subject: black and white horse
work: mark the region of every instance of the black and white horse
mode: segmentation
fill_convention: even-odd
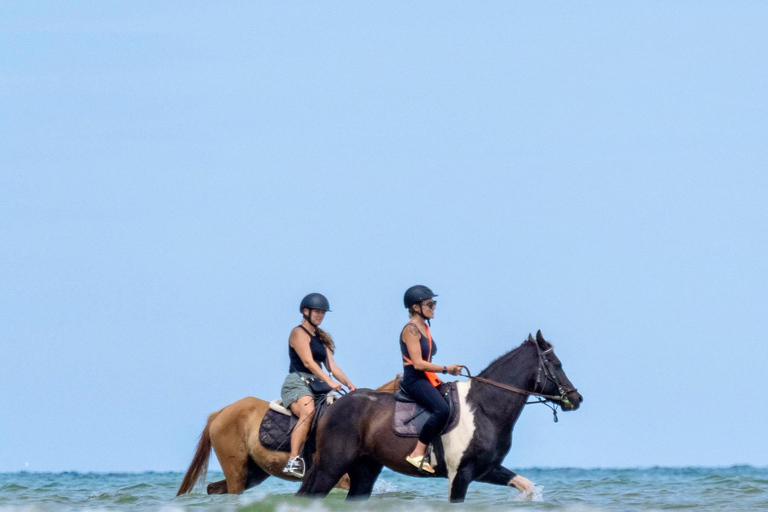
[[[509,486],[515,474],[500,464],[511,448],[513,427],[530,395],[542,396],[567,411],[578,409],[582,398],[563,371],[561,363],[539,330],[535,340],[531,336],[518,347],[495,360],[473,380],[458,383],[460,418],[456,428],[441,436],[444,452],[444,464],[438,465],[435,476],[447,477],[449,481],[449,497],[452,502],[463,502],[470,482],[476,481]],[[344,473],[350,474],[350,488],[347,499],[368,498],[383,465],[405,475],[424,476],[404,459],[414,447],[416,439],[395,436],[392,428],[395,400],[392,394],[360,389],[339,399],[318,425],[316,458],[297,494],[301,496],[325,497]]]

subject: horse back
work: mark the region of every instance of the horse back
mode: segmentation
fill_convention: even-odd
[[[226,439],[247,440],[254,431],[258,436],[258,429],[264,416],[269,409],[269,402],[253,397],[246,397],[227,406],[220,410],[218,415],[211,424],[210,435],[215,448],[218,440]]]
[[[395,406],[394,394],[364,389],[358,389],[336,401],[329,409],[326,415],[319,422],[317,434],[317,455],[337,459],[347,459],[352,460],[362,456],[369,456],[396,471],[407,474],[417,474],[417,470],[405,461],[405,456],[415,447],[416,439],[399,437],[394,432],[392,428]]]

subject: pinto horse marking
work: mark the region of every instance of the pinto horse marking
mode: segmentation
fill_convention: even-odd
[[[459,399],[459,422],[456,428],[450,432],[442,436],[442,441],[444,449],[445,463],[449,480],[449,490],[452,484],[462,459],[468,448],[475,434],[475,425],[474,414],[467,402],[467,395],[471,386],[471,382],[456,382]]]
[[[464,501],[469,483],[478,481],[499,485],[524,486],[514,473],[500,465],[511,446],[513,428],[526,402],[526,391],[552,396],[566,412],[578,409],[583,399],[563,371],[559,360],[552,350],[552,345],[538,332],[535,340],[531,336],[518,347],[496,359],[478,375],[485,381],[459,383],[457,389],[459,396],[460,418],[457,428],[442,436],[445,459],[445,467],[438,466],[435,476],[450,478],[449,498],[452,503]],[[368,390],[358,390],[345,396],[319,421],[315,462],[307,474],[297,494],[301,496],[325,497],[345,471],[350,477],[350,490],[346,499],[367,499],[384,465],[402,474],[424,477],[405,458],[415,445],[415,440],[396,436],[392,428],[395,405],[394,396]],[[541,364],[547,364],[550,374],[545,382],[536,384]],[[519,393],[488,384],[493,382],[520,389]],[[561,400],[554,394],[566,389]],[[376,402],[365,398],[376,397]]]

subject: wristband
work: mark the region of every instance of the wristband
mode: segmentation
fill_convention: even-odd
[[[448,372],[448,370],[446,366],[443,366],[442,374],[443,372],[443,374],[447,374]]]

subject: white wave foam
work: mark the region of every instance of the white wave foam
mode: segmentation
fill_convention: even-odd
[[[385,479],[379,478],[375,483],[373,489],[373,493],[386,493],[397,492],[398,486],[392,483],[386,481]]]
[[[284,503],[286,502],[279,503],[275,509],[275,512],[328,512],[330,509],[318,501],[314,501],[308,504],[304,502],[300,503]]]
[[[543,492],[544,486],[533,485],[532,490],[518,492],[512,496],[513,501],[524,501],[543,502]]]

